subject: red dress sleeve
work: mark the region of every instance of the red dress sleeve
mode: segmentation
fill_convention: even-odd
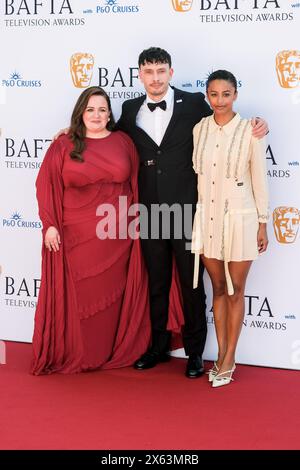
[[[39,215],[43,225],[43,235],[50,226],[54,226],[61,232],[62,210],[63,186],[62,174],[63,158],[63,152],[59,141],[55,141],[50,146],[45,156],[36,180],[36,192],[39,210]]]
[[[49,252],[43,242],[42,253],[42,269],[41,284],[35,318],[33,341],[33,358],[31,372],[36,375],[57,372],[72,373],[80,370],[80,363],[82,356],[82,349],[79,320],[78,316],[73,314],[76,312],[74,287],[71,278],[69,268],[64,251],[63,228],[62,224],[63,216],[63,196],[64,188],[62,176],[64,153],[64,146],[61,138],[52,143],[46,154],[38,175],[36,184],[39,213],[43,226],[43,238],[49,226],[55,226],[61,235],[61,244],[58,252]]]

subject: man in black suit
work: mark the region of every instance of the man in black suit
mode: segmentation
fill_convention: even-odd
[[[193,256],[185,244],[191,240],[183,233],[180,239],[176,238],[175,225],[176,211],[171,217],[170,235],[164,235],[162,225],[164,210],[160,219],[161,223],[159,227],[151,219],[154,205],[163,204],[170,206],[177,203],[177,213],[185,204],[189,205],[193,213],[197,198],[197,180],[192,165],[193,140],[192,135],[193,126],[205,116],[210,115],[211,111],[202,93],[188,93],[169,86],[173,73],[170,54],[159,48],[151,48],[142,52],[139,57],[139,74],[148,95],[124,102],[118,128],[129,134],[135,143],[140,156],[141,164],[139,175],[139,193],[140,203],[147,206],[149,217],[149,238],[142,238],[142,247],[149,275],[150,305],[152,332],[152,347],[135,364],[135,368],[140,370],[150,368],[169,359],[170,333],[167,329],[169,298],[169,293],[171,285],[173,254],[175,258],[181,286],[185,324],[182,332],[185,351],[189,358],[186,371],[187,377],[199,377],[204,371],[202,357],[207,331],[205,309],[205,295],[202,278],[202,268],[197,289],[193,289]],[[154,240],[152,232],[158,229],[158,237]],[[160,107],[155,108],[156,103],[160,103]],[[165,205],[165,214],[169,211]],[[190,227],[192,227],[192,214]]]
[[[142,52],[139,57],[139,74],[147,95],[123,102],[122,113],[117,127],[129,134],[135,143],[140,157],[139,188],[140,203],[145,205],[148,210],[147,224],[150,231],[158,229],[158,236],[142,237],[142,247],[149,276],[150,306],[152,333],[152,346],[134,365],[137,370],[149,369],[169,359],[170,333],[167,329],[169,297],[172,275],[172,262],[175,257],[181,286],[185,324],[182,333],[184,347],[188,358],[186,376],[193,379],[205,373],[202,358],[207,332],[205,308],[205,295],[202,276],[203,266],[200,270],[198,289],[193,289],[193,277],[194,257],[187,247],[191,238],[192,220],[197,200],[197,179],[192,166],[193,138],[192,134],[193,128],[202,118],[212,113],[202,93],[189,93],[169,86],[173,73],[170,55],[164,49],[152,47]],[[190,209],[190,225],[188,233],[183,233],[178,239],[178,228],[183,228],[177,215],[188,208]],[[164,219],[168,219],[170,213],[169,209],[174,203],[178,208],[171,216],[170,233],[166,236],[163,229]],[[153,208],[162,204],[166,207],[161,213],[159,228],[153,217]],[[261,129],[260,135],[264,135],[266,126],[263,120],[256,126]]]

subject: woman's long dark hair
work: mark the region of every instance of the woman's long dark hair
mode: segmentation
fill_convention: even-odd
[[[86,109],[90,97],[96,95],[103,96],[106,100],[110,114],[110,119],[107,125],[107,130],[112,131],[115,125],[115,121],[112,112],[110,99],[106,92],[102,88],[97,86],[93,86],[88,88],[82,92],[77,101],[72,114],[71,118],[71,122],[69,134],[71,140],[74,144],[74,148],[70,153],[70,157],[75,160],[82,162],[84,161],[82,154],[85,148],[86,127],[85,126],[82,118],[83,114]]]

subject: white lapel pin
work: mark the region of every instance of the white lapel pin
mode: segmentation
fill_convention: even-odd
[[[180,103],[184,100],[180,99],[175,101],[177,102],[175,103]]]

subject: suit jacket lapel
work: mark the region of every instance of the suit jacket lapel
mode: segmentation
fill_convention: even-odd
[[[136,126],[136,118],[139,111],[142,105],[146,98],[146,95],[142,95],[135,101],[130,114],[131,123],[129,124]]]
[[[171,134],[177,121],[181,114],[183,107],[184,102],[183,99],[183,94],[181,90],[175,88],[175,87],[171,87],[174,88],[174,107],[172,116],[161,143],[161,146],[165,143]]]

